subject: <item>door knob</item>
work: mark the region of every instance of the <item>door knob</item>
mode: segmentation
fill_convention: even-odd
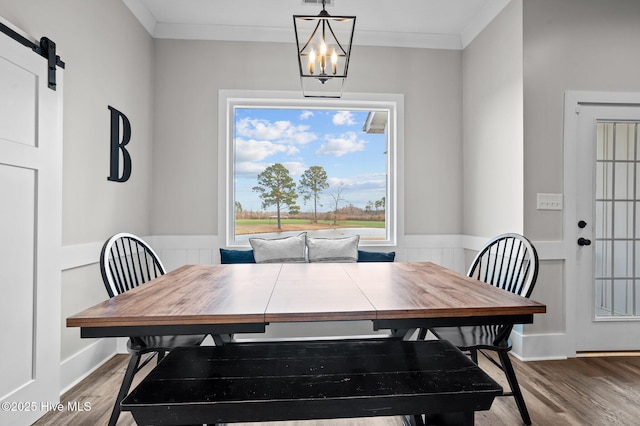
[[[591,245],[591,241],[592,240],[581,237],[577,240],[577,244],[580,246],[587,246]]]
[[[578,227],[582,229],[583,228],[585,228],[587,224],[584,220],[580,220],[577,225],[578,225]]]

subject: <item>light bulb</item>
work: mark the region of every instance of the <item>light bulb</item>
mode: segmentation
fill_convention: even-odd
[[[314,66],[316,58],[316,55],[313,49],[312,49],[309,55],[309,60],[308,65],[310,74],[314,74]]]
[[[331,56],[332,68],[333,74],[336,74],[337,70],[337,54],[335,50],[336,49],[334,49]]]

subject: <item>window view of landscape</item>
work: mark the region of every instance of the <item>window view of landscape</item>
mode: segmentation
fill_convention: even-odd
[[[234,111],[233,132],[233,159],[234,227],[235,241],[245,241],[252,237],[279,237],[306,232],[315,237],[337,237],[359,234],[362,240],[386,240],[388,223],[386,202],[388,195],[389,176],[387,127],[388,111],[318,109],[246,108],[235,107]]]

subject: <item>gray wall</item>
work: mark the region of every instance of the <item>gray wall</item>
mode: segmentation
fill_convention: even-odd
[[[513,0],[465,49],[463,55],[463,121],[464,125],[463,164],[464,234],[486,237],[507,232],[523,232],[523,129],[522,0]]]
[[[525,0],[523,6],[524,74],[524,232],[535,241],[563,241],[563,215],[561,211],[540,211],[536,209],[536,193],[563,193],[563,159],[564,93],[568,90],[640,92],[638,42],[640,38],[640,2],[636,0]],[[562,260],[543,261],[537,286],[532,297],[548,305],[548,314],[537,317],[534,325],[526,327],[530,334],[564,332],[566,316],[576,314],[565,310],[565,266]],[[572,256],[575,246],[568,241],[567,255]],[[565,200],[565,205],[575,200]]]
[[[102,240],[109,234],[126,228],[143,235],[149,232],[151,172],[153,92],[152,85],[154,72],[152,66],[153,40],[121,2],[104,0],[87,2],[79,0],[60,0],[43,2],[35,0],[0,0],[0,15],[34,38],[46,36],[56,42],[59,56],[66,62],[64,96],[63,245],[69,245]],[[128,147],[133,158],[133,172],[129,181],[123,184],[106,181],[109,174],[109,104],[126,114],[132,124],[132,139]]]
[[[155,40],[155,113],[153,225],[152,232],[156,235],[217,235],[218,212],[225,208],[217,203],[217,93],[219,89],[300,90],[294,44],[202,41]],[[462,230],[462,86],[462,55],[461,51],[379,48],[355,46],[353,50],[345,92],[396,93],[405,95],[405,164],[398,171],[405,174],[405,200],[404,213],[406,234],[459,234]]]
[[[562,240],[563,212],[536,211],[536,193],[563,193],[563,122],[564,92],[568,90],[638,92],[640,87],[638,44],[640,40],[640,0],[536,0],[524,2],[524,77],[525,205],[524,216],[526,233],[535,239],[543,241]]]
[[[153,40],[122,2],[109,0],[89,1],[73,0],[40,1],[36,0],[0,0],[0,15],[35,39],[46,36],[56,42],[59,56],[67,64],[64,72],[63,175],[63,246],[103,241],[110,235],[124,229],[143,235],[150,233],[150,221],[153,90]],[[62,360],[90,344],[91,339],[80,339],[78,329],[67,329],[63,324],[66,317],[107,298],[97,265],[62,272]],[[133,162],[131,179],[125,183],[109,182],[109,134],[110,118],[108,104],[121,111],[131,120],[132,138],[128,146]]]

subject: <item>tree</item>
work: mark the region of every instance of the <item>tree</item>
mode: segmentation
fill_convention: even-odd
[[[384,212],[386,204],[386,197],[383,196],[380,200],[373,201],[369,201],[365,207],[365,211],[370,214],[376,213],[379,212]]]
[[[277,223],[277,229],[281,230],[281,211],[285,206],[292,211],[298,211],[299,207],[295,204],[299,194],[295,193],[296,186],[287,169],[279,162],[268,167],[258,175],[258,185],[252,188],[254,191],[259,192],[262,200],[262,208],[265,209],[272,205],[276,205]]]
[[[365,211],[370,214],[374,213],[374,202],[369,200],[365,208]]]
[[[304,172],[299,183],[298,189],[303,196],[305,202],[312,198],[313,198],[314,212],[314,216],[313,223],[317,223],[317,208],[319,204],[319,198],[322,191],[328,188],[327,175],[323,167],[319,166],[312,166]]]
[[[333,198],[335,210],[334,208],[334,216],[333,225],[337,225],[337,220],[339,207],[339,203],[342,201],[346,201],[342,196],[342,192],[343,192],[345,188],[344,183],[340,182],[340,183],[336,189],[331,195],[332,199]]]

